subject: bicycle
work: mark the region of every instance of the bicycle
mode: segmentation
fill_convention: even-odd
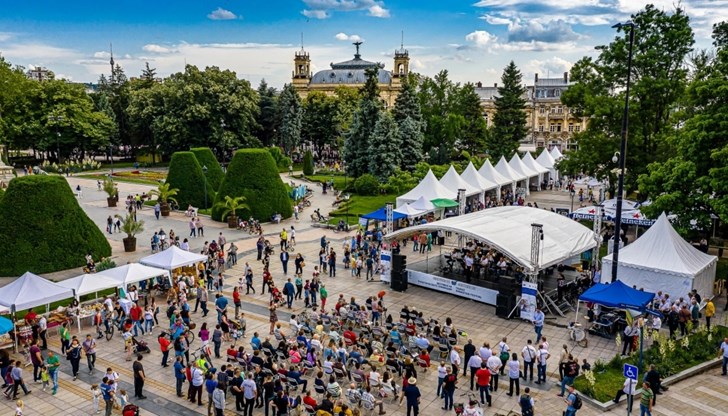
[[[179,209],[179,205],[178,203],[174,201],[170,201],[168,204],[171,212],[177,212]]]
[[[121,324],[122,323],[117,323],[112,320],[108,320],[108,329],[104,330],[106,340],[109,341],[113,338],[115,330],[117,329],[121,332],[122,331]]]
[[[573,322],[570,322],[568,327],[569,333],[569,337],[575,344],[584,348],[588,347],[588,340],[586,336],[586,331],[581,328],[581,324]]]

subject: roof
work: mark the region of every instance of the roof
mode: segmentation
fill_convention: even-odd
[[[621,249],[619,253],[619,265],[653,271],[658,270],[666,274],[685,276],[695,276],[717,261],[717,257],[703,253],[682,238],[671,225],[664,212],[653,225],[641,236],[637,240]],[[603,261],[612,262],[612,254],[603,257]]]
[[[592,248],[596,245],[593,231],[586,227],[561,215],[542,209],[518,206],[502,206],[504,207],[491,208],[442,220],[403,229],[388,235],[386,239],[402,239],[422,231],[449,231],[484,242],[496,248],[524,268],[533,269],[531,262],[531,243],[532,229],[531,224],[538,223],[543,226],[543,239],[541,243],[542,251],[540,264],[537,268],[544,268],[561,262]]]
[[[459,189],[464,189],[466,197],[478,194],[482,192],[481,189],[472,185],[468,182],[463,179],[457,172],[452,164],[445,175],[440,179],[440,183],[447,188],[451,190],[454,190],[457,195]]]
[[[0,305],[4,306],[14,311],[20,311],[39,306],[46,305],[59,300],[69,299],[73,297],[73,290],[59,285],[44,278],[29,272],[27,272],[7,285],[0,288]]]
[[[360,54],[355,54],[354,58],[350,60],[337,63],[331,63],[330,65],[332,69],[343,69],[347,70],[352,69],[357,69],[380,68],[384,68],[384,64],[380,63],[377,63],[361,59]]]
[[[366,81],[366,76],[365,69],[331,69],[316,72],[312,78],[309,84],[364,84]],[[391,73],[392,72],[380,69],[378,73],[378,84],[387,84],[391,83]]]
[[[497,188],[498,184],[486,178],[477,171],[471,161],[461,175],[463,179],[472,185],[484,191]]]
[[[119,285],[126,285],[159,276],[169,276],[169,272],[163,268],[151,267],[136,263],[130,263],[110,269],[99,272],[98,275],[111,278],[118,282]]]
[[[540,173],[548,173],[549,169],[538,162],[533,158],[530,152],[526,152],[523,157],[522,161],[525,165],[531,169]]]
[[[386,207],[382,207],[382,208],[367,214],[361,216],[361,218],[370,219],[380,221],[387,221],[386,214]],[[407,215],[400,213],[396,211],[393,211],[393,220],[401,219],[407,217]]]
[[[510,166],[503,155],[495,167],[495,168],[500,174],[513,180],[514,181],[519,181],[527,179],[527,175],[517,172],[512,168]]]
[[[484,178],[499,185],[499,186],[512,184],[514,181],[514,179],[504,176],[497,171],[493,166],[490,161],[486,159],[482,166],[478,171]]]
[[[427,174],[417,186],[408,192],[401,196],[397,197],[396,202],[396,207],[398,208],[407,203],[415,201],[422,196],[427,201],[438,198],[444,198],[455,199],[457,196],[457,190],[451,190],[442,185],[437,179],[431,169]]]
[[[550,169],[553,169],[556,162],[551,154],[547,149],[543,149],[543,150],[539,156],[537,157],[536,161],[543,166]]]
[[[558,147],[553,147],[550,153],[554,160],[558,161],[560,159],[564,157]]]
[[[647,305],[654,299],[655,294],[650,292],[646,292],[631,288],[622,282],[618,280],[609,284],[598,284],[591,287],[579,297],[580,301],[595,303],[609,307],[627,309],[633,309],[641,311],[645,310]]]
[[[74,290],[77,299],[81,296],[92,293],[95,293],[106,289],[118,287],[121,283],[109,277],[98,274],[84,274],[79,276],[58,282],[58,285]]]
[[[530,178],[533,177],[537,177],[540,173],[526,166],[521,160],[516,152],[513,156],[509,162],[509,166],[517,172],[522,174]]]
[[[186,266],[205,261],[207,260],[207,256],[190,252],[183,250],[174,245],[165,250],[143,258],[140,261],[142,264],[167,270],[172,270],[179,267]]]

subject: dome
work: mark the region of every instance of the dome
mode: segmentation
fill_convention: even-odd
[[[364,84],[366,81],[366,71],[367,67],[363,69],[329,69],[316,72],[311,79],[310,84]],[[378,72],[378,84],[389,84],[391,81],[391,72],[381,69]],[[368,61],[359,60],[366,63]],[[336,64],[332,64],[333,68]]]

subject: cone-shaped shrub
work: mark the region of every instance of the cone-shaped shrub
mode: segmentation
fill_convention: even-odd
[[[204,208],[205,200],[204,196],[205,188],[204,180],[206,180],[201,167],[193,152],[182,151],[184,152],[176,152],[172,155],[166,182],[169,183],[171,188],[177,188],[179,193],[174,197],[182,210],[186,210],[189,205],[199,208]],[[207,201],[207,208],[211,207],[214,199],[214,193],[211,185],[208,182],[207,189],[208,194]]]
[[[208,185],[212,187],[213,193],[217,192],[224,177],[224,173],[220,164],[210,148],[204,147],[198,148],[189,149],[195,156],[201,167],[206,165],[207,169],[207,173],[205,175],[208,181]]]
[[[266,222],[276,213],[280,214],[285,218],[292,216],[292,204],[285,186],[281,179],[272,156],[266,149],[241,149],[236,152],[228,166],[225,177],[215,198],[215,202],[224,201],[225,196],[237,197],[243,195],[249,208],[238,211],[239,217],[247,219],[252,215],[255,219]],[[217,221],[223,221],[221,217],[223,209],[219,206],[213,206],[212,218]]]
[[[79,205],[74,194],[66,181],[61,176],[30,175],[13,179],[0,203],[0,249],[3,254],[0,263],[0,276],[18,276],[27,271],[35,273],[45,273],[85,266],[85,255],[90,252],[96,261],[111,254],[111,247],[99,227],[90,219]]]

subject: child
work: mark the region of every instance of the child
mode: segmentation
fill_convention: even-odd
[[[95,413],[98,414],[100,413],[100,406],[99,408],[100,397],[102,394],[98,384],[93,384],[91,387],[93,403],[93,408]]]
[[[146,310],[144,314],[145,324],[145,332],[147,332],[151,333],[152,330],[154,325],[154,309],[150,305]]]
[[[119,392],[119,403],[122,409],[129,403],[129,399],[127,393],[125,389],[120,389]]]
[[[17,400],[16,403],[15,416],[22,416],[23,414],[24,408],[24,404],[23,400]]]
[[[41,375],[40,373],[42,384],[42,389],[45,393],[46,390],[49,385],[49,381],[50,379],[48,369],[44,364],[42,367],[41,365]]]

